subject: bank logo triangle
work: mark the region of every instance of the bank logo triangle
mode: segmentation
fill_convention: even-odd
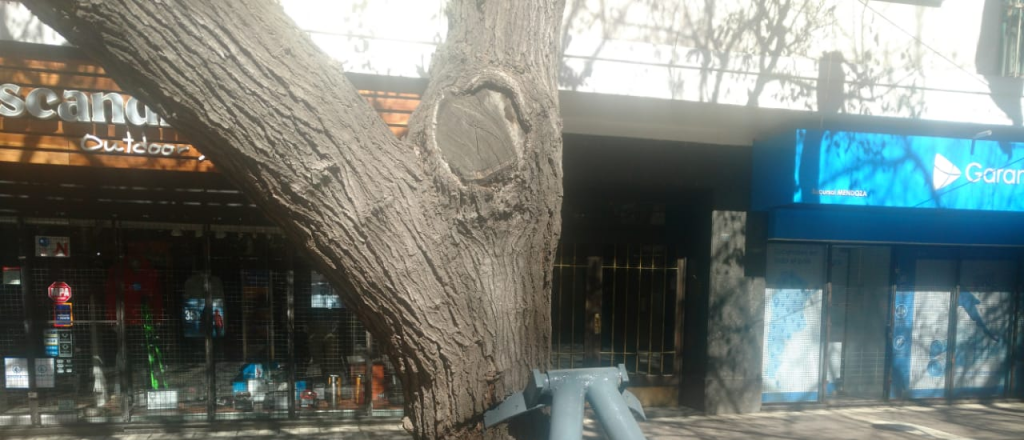
[[[934,158],[933,175],[933,190],[939,190],[955,182],[961,175],[961,170],[945,157],[940,154],[936,154]]]

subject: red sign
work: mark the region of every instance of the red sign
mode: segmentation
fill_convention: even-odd
[[[65,303],[71,299],[72,295],[70,286],[64,282],[53,282],[48,289],[48,297],[57,303]]]

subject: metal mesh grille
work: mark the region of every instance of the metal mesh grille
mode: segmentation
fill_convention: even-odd
[[[123,396],[119,387],[116,363],[117,335],[113,321],[106,320],[106,297],[107,265],[112,259],[112,231],[108,228],[87,225],[77,226],[41,223],[26,230],[33,237],[56,235],[70,237],[71,253],[70,258],[31,258],[31,275],[27,280],[32,301],[32,316],[39,333],[26,338],[22,343],[29,350],[42,355],[37,361],[36,386],[39,398],[38,402],[42,424],[73,422],[77,421],[106,422],[116,419]],[[48,287],[57,282],[64,282],[73,290],[69,305],[73,324],[67,327],[63,319],[57,320],[57,304],[46,296]]]
[[[965,290],[960,292],[957,310],[955,364],[953,375],[954,397],[986,397],[1001,396],[1005,390],[1007,372],[1006,367],[1009,354],[1009,346],[1008,342],[1012,323],[1012,295],[1008,292],[970,292]]]
[[[296,333],[295,340],[298,382],[304,387],[314,392],[315,401],[300,399],[301,415],[319,417],[336,412],[354,413],[372,409],[373,414],[394,415],[396,410],[400,411],[402,403],[402,392],[392,367],[375,343],[369,344],[366,329],[323,278],[314,271],[302,270],[296,278]]]
[[[22,294],[23,275],[18,258],[18,243],[20,236],[15,226],[10,224],[0,224],[0,265],[3,271],[4,280],[0,287],[0,353],[5,358],[27,358],[27,351],[24,342],[26,338],[24,325],[25,317]],[[0,380],[4,384],[0,389],[0,425],[21,425],[30,423],[24,403],[27,399],[27,389],[12,388],[13,384],[7,383],[7,373]]]
[[[214,329],[220,327],[219,335],[214,337],[214,350],[217,394],[216,417],[222,419],[265,417],[288,417],[289,364],[287,348],[287,266],[283,241],[280,237],[252,232],[218,234],[211,242],[213,257],[212,275],[221,287],[223,311],[213,315]],[[217,299],[215,294],[213,311],[217,311]]]
[[[583,245],[565,244],[559,248],[554,269],[552,301],[553,345],[552,357],[555,368],[576,368],[584,366],[585,338],[594,337],[600,348],[597,363],[602,366],[625,364],[629,372],[644,375],[670,375],[674,372],[675,354],[675,320],[678,265],[674,250],[668,246],[650,245],[606,245],[601,250],[601,310],[597,323],[589,322],[595,318],[586,315],[588,267]],[[600,333],[591,336],[586,329],[588,325],[599,325]]]
[[[767,288],[765,295],[765,310],[764,355],[762,359],[763,402],[796,402],[817,400],[820,366],[822,289],[779,289]]]
[[[372,401],[373,414],[399,415],[403,397],[392,367],[375,348],[367,351],[368,338],[364,327],[340,301],[328,306],[313,301],[313,272],[301,262],[295,265],[295,335],[288,332],[288,253],[284,240],[272,230],[222,229],[205,236],[203,226],[151,223],[120,225],[92,222],[78,224],[58,219],[23,226],[3,224],[0,253],[9,281],[17,278],[18,239],[40,236],[70,237],[71,258],[32,257],[24,280],[31,293],[31,309],[26,314],[21,285],[10,282],[0,285],[0,353],[5,357],[24,359],[36,354],[45,370],[37,374],[39,424],[95,422],[156,422],[206,420],[211,405],[216,419],[289,417],[289,379],[293,367],[288,356],[288,339],[294,335],[296,384],[295,407],[299,414],[329,417],[343,413],[367,413]],[[0,390],[0,426],[33,424],[27,389],[5,387]],[[46,295],[46,287],[59,280],[72,287],[73,326],[56,328],[54,304]],[[126,363],[117,365],[122,341],[118,333],[117,300],[119,285],[124,294]],[[213,306],[207,321],[203,276],[207,241],[210,246],[210,284]],[[209,396],[205,332],[213,334],[213,373],[216,396]],[[71,342],[66,358],[57,355],[63,349],[48,342]],[[26,335],[24,323],[28,315],[35,324],[35,335]],[[316,391],[315,399],[303,399],[303,390]]]
[[[825,374],[825,397],[833,401],[844,400],[872,400],[884,398],[886,347],[888,339],[885,334],[889,315],[891,258],[889,248],[880,246],[859,247],[834,247],[831,252],[831,260],[829,265],[831,289],[828,305],[827,358]]]
[[[675,360],[674,335],[677,267],[671,249],[664,246],[614,246],[604,255],[603,276],[605,290],[611,290],[604,294],[603,315],[610,317],[602,321],[602,338],[601,365],[613,365],[624,363],[630,372],[652,375],[672,375]]]
[[[205,359],[202,341],[185,337],[183,309],[185,281],[199,268],[195,256],[200,255],[201,243],[191,233],[187,236],[179,232],[170,224],[165,230],[125,229],[124,234],[124,258],[122,262],[115,262],[107,271],[106,292],[109,318],[116,318],[115,302],[109,297],[116,299],[119,276],[124,294],[127,355],[133,395],[131,417],[139,421],[165,418],[184,419],[204,419],[206,415],[206,390]]]
[[[576,252],[577,244],[561,244],[557,250],[553,274],[552,311],[552,361],[554,368],[559,369],[582,367],[584,354],[586,283],[587,269],[586,256]]]

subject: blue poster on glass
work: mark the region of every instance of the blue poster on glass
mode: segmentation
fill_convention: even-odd
[[[818,396],[821,312],[822,290],[776,289],[766,289],[764,349],[762,372],[763,387],[762,402],[789,402],[816,401]]]
[[[820,375],[822,304],[824,277],[824,248],[816,245],[784,244],[774,243],[768,247],[768,262],[762,367],[762,402],[800,402],[817,400]]]
[[[890,394],[891,398],[909,398],[914,399],[943,397],[945,392],[948,343],[949,303],[950,293],[946,291],[899,291],[895,293],[893,338],[891,342],[893,353],[893,374]]]
[[[1005,390],[1009,327],[1012,307],[1010,292],[973,292],[964,290],[959,293],[957,304],[957,331],[954,370],[954,397],[993,397],[1002,395]]]
[[[1017,311],[1016,322],[1017,335],[1016,337],[1017,345],[1014,351],[1016,359],[1014,360],[1015,368],[1014,379],[1015,377],[1015,396],[1024,398],[1024,294],[1017,293]]]
[[[205,337],[204,312],[206,305],[205,299],[201,298],[184,298],[183,317],[184,337],[197,338]],[[225,323],[225,313],[222,299],[214,298],[211,318],[212,328],[212,334],[214,338],[224,337],[226,328]]]

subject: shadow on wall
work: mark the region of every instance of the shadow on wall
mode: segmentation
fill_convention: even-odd
[[[831,116],[843,112],[846,98],[844,58],[841,52],[837,51],[823,53],[818,63],[818,79],[816,93],[816,102],[820,117],[822,121]],[[806,148],[803,152],[799,177],[803,183],[816,178],[820,172],[820,148]],[[810,130],[807,134],[807,145],[820,146],[824,130]],[[802,199],[809,203],[818,203],[818,194],[809,187],[803,189]]]
[[[612,48],[636,47],[638,51],[651,50],[656,66],[644,68],[643,76],[659,75],[655,70],[667,68],[666,83],[659,96],[713,103],[744,104],[751,107],[761,107],[763,101],[793,109],[870,115],[883,114],[917,119],[924,112],[920,46],[887,46],[884,33],[892,30],[875,11],[865,6],[862,33],[855,42],[852,36],[833,36],[844,31],[836,22],[834,3],[817,0],[764,0],[752,3],[718,0],[667,2],[660,0],[640,0],[592,7],[582,0],[570,1],[563,33],[563,44],[569,55],[563,58],[559,86],[574,90],[584,86],[599,73],[598,69],[635,69],[631,56],[612,52]],[[823,53],[819,59],[819,71],[828,73],[826,77],[806,75],[806,66],[811,65],[821,41],[834,39],[836,47]],[[571,35],[585,35],[588,29],[598,29],[600,41],[572,40]],[[573,51],[574,47],[587,47],[585,55]]]
[[[58,45],[67,45],[66,41],[56,32],[41,22],[17,1],[2,0],[0,4],[0,41],[19,41],[32,43]]]
[[[745,277],[745,267],[750,264],[745,250],[747,237],[747,214],[742,212],[714,211],[713,215],[710,281],[711,287],[708,299],[708,320],[707,371],[704,410],[710,414],[746,413],[760,411],[762,384],[764,313],[763,279]]]

